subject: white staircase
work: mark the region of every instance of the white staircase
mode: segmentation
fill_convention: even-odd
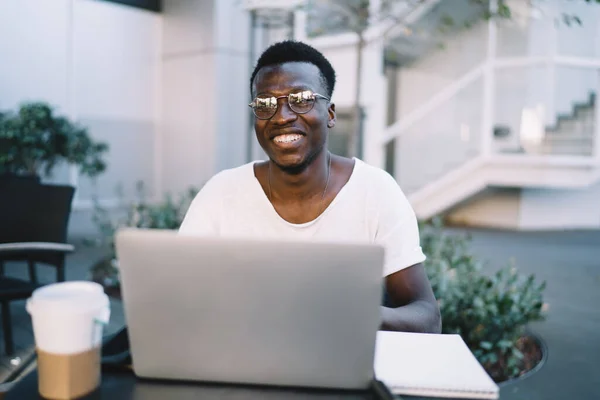
[[[388,128],[384,143],[395,140],[395,176],[414,208],[419,219],[426,219],[445,212],[489,187],[570,189],[587,187],[600,180],[600,159],[598,155],[595,87],[590,88],[588,99],[571,99],[571,112],[540,119],[545,122],[551,121],[550,126],[542,126],[540,134],[528,139],[525,134],[528,128],[514,124],[498,137],[494,138],[493,112],[485,111],[486,104],[483,98],[485,79],[485,69],[480,66],[431,97],[429,101]],[[487,127],[489,132],[485,138],[482,133]],[[526,117],[515,118],[522,124]]]
[[[559,117],[555,126],[547,128],[542,142],[537,150],[538,154],[552,154],[571,155],[592,156],[593,152],[594,136],[596,127],[595,122],[595,105],[596,97],[595,93],[591,93],[587,102],[574,105],[571,115],[564,115]]]
[[[600,180],[600,105],[597,96],[600,92],[600,54],[598,50],[596,28],[600,20],[600,8],[559,0],[536,2],[537,8],[518,0],[510,0],[514,13],[510,22],[493,19],[444,35],[442,49],[429,48],[419,52],[404,52],[416,48],[420,37],[428,37],[427,20],[435,21],[442,11],[461,17],[473,10],[471,3],[443,1],[408,34],[390,41],[389,48],[397,48],[400,67],[394,76],[399,83],[392,91],[394,104],[391,108],[398,117],[382,136],[381,143],[389,156],[390,143],[394,149],[392,172],[421,220],[449,211],[487,188],[542,188],[566,191],[591,187]],[[559,24],[560,16],[569,11],[582,17],[582,27],[573,29]],[[498,1],[490,1],[490,11],[498,5]]]
[[[590,160],[578,160],[558,157],[550,160],[546,157],[502,155],[497,155],[489,158],[478,157],[451,171],[408,195],[409,200],[413,206],[419,219],[428,219],[446,211],[477,194],[489,187],[530,188],[576,189],[589,187],[600,179],[600,168],[597,162]]]
[[[573,104],[568,114],[563,114],[553,119],[553,125],[545,127],[543,136],[538,143],[523,144],[519,143],[515,146],[507,146],[502,143],[504,139],[499,132],[495,140],[495,148],[497,152],[506,153],[522,153],[526,152],[532,154],[588,156],[593,155],[596,120],[596,95],[592,91],[586,101]],[[494,130],[500,132],[500,129]]]

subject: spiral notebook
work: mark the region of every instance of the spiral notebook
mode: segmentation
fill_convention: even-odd
[[[374,366],[376,378],[383,382],[394,394],[412,396],[464,399],[499,399],[499,388],[482,367],[459,335],[406,333],[379,331],[377,335],[376,350]]]

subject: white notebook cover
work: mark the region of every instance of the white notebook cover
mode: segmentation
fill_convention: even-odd
[[[499,395],[499,390],[497,385],[489,376],[477,360],[459,335],[433,334],[424,334],[378,331],[374,367],[376,378],[384,383],[394,394],[430,397],[461,398],[468,399],[497,399]]]

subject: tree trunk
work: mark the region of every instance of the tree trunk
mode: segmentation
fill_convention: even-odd
[[[356,47],[357,55],[355,93],[353,115],[352,131],[349,138],[348,147],[349,156],[362,157],[359,146],[361,133],[361,110],[360,103],[362,80],[361,81],[362,69],[362,64],[363,50],[365,42],[362,30],[361,32],[357,32],[358,37],[357,48]]]

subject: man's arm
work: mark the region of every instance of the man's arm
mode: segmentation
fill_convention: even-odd
[[[386,330],[431,333],[440,333],[442,321],[438,305],[422,263],[419,263],[389,275],[385,279],[385,285],[389,301],[394,308],[381,306],[382,318],[381,330]]]

